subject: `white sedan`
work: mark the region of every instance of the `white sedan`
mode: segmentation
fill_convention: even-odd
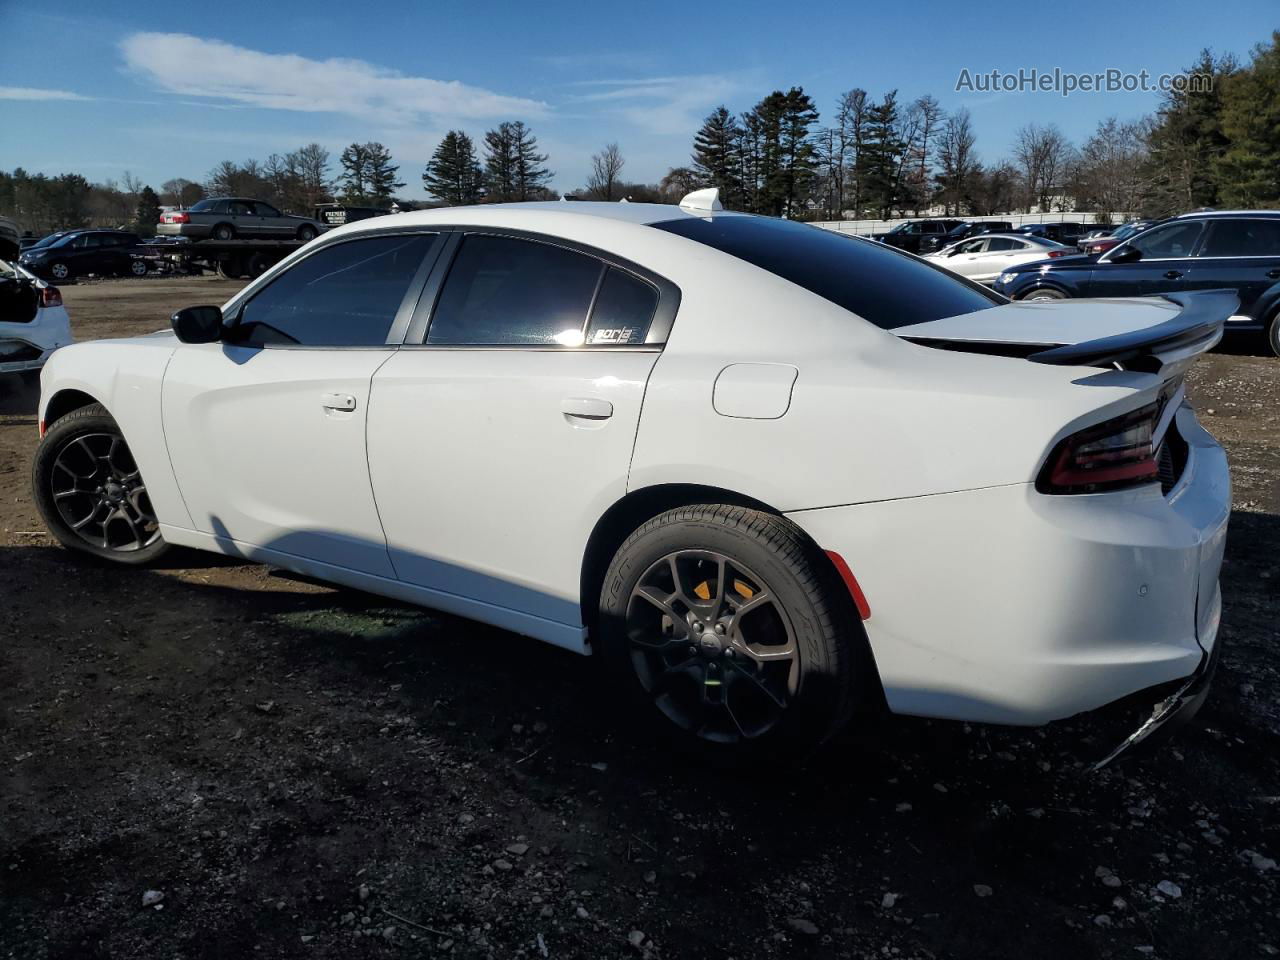
[[[732,755],[800,756],[864,710],[1035,726],[1147,690],[1166,716],[1199,702],[1218,645],[1219,575],[1231,498],[1226,458],[1185,400],[1182,377],[1196,355],[1217,341],[1235,298],[1215,291],[1159,299],[1014,303],[893,248],[792,222],[723,211],[713,191],[698,191],[679,205],[540,203],[417,211],[344,225],[301,248],[223,304],[177,311],[170,333],[76,345],[54,354],[43,375],[33,493],[49,529],[65,546],[124,563],[144,563],[176,544],[241,557],[497,625],[601,660],[602,678],[679,743]],[[477,684],[488,654],[476,649]]]
[[[1076,249],[1044,238],[1025,235],[989,234],[958,242],[924,258],[969,279],[985,284],[994,283],[999,274],[1012,266],[1043,259],[1055,258],[1078,253]]]
[[[33,376],[43,366],[54,350],[72,342],[69,319],[59,289],[40,279],[22,267],[0,259],[0,376],[18,373]]]

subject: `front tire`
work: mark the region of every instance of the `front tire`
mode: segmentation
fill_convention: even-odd
[[[695,505],[669,511],[640,526],[618,549],[603,584],[596,641],[603,665],[633,705],[634,713],[657,725],[677,746],[734,762],[763,754],[779,759],[806,757],[844,724],[854,707],[855,672],[864,662],[866,642],[851,601],[825,557],[793,523],[777,515],[730,505]]]
[[[1024,301],[1032,302],[1041,301],[1053,301],[1066,299],[1068,295],[1054,288],[1039,288],[1028,293],[1021,298]]]
[[[1269,346],[1274,355],[1280,356],[1280,309],[1278,309],[1271,318],[1266,331],[1266,338]]]
[[[315,228],[309,225],[305,225],[297,230],[297,239],[304,243],[310,242],[317,236],[317,232]]]
[[[137,565],[151,562],[169,549],[162,538],[141,474],[117,424],[100,404],[93,404],[76,410],[53,423],[43,438],[34,457],[32,480],[34,499],[48,529],[63,546],[122,564]]]
[[[55,261],[48,267],[50,276],[55,280],[61,282],[65,282],[73,279],[73,271],[69,264],[61,261]]]

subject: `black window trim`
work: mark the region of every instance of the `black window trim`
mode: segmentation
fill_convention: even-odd
[[[329,238],[316,243],[304,256],[289,260],[284,269],[266,273],[262,284],[251,284],[241,291],[229,306],[229,312],[224,317],[224,336],[238,326],[245,306],[282,276],[304,261],[329,248],[362,240],[392,235],[421,235],[434,236],[434,241],[428,249],[408,286],[382,344],[351,345],[273,344],[242,344],[229,337],[224,341],[229,345],[256,349],[291,350],[394,351],[403,345],[404,338],[430,275],[449,239],[447,231],[426,224],[382,229]]]
[[[552,235],[512,228],[456,225],[437,228],[449,236],[425,284],[402,344],[403,349],[470,350],[511,350],[552,352],[595,351],[626,351],[659,352],[667,341],[679,308],[681,293],[676,285],[660,275],[625,258],[592,246]],[[584,321],[584,332],[589,324],[608,266],[630,274],[656,288],[659,298],[644,342],[636,344],[583,344],[575,346],[551,343],[501,344],[426,343],[430,327],[446,278],[456,258],[463,239],[469,235],[502,237],[546,244],[588,256],[600,262],[602,266]]]
[[[1202,237],[1195,254],[1195,259],[1208,261],[1227,260],[1255,260],[1259,259],[1272,260],[1280,259],[1279,255],[1263,253],[1243,255],[1215,256],[1207,256],[1203,253],[1208,244],[1215,224],[1222,223],[1274,222],[1280,221],[1280,217],[1270,217],[1221,216],[1200,218],[1204,225]],[[1192,220],[1197,218],[1182,218],[1186,220]]]

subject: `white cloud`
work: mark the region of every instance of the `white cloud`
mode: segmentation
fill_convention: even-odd
[[[743,87],[739,80],[725,75],[705,74],[700,75],[655,77],[629,80],[598,80],[579,83],[578,87],[595,88],[594,92],[579,95],[575,99],[580,102],[606,105],[629,123],[654,134],[687,134],[691,137],[710,110]]]
[[[70,91],[54,89],[47,89],[23,87],[0,86],[0,100],[43,101],[87,101],[93,99]]]
[[[126,65],[164,90],[175,94],[229,101],[256,107],[305,112],[332,112],[392,123],[414,123],[424,116],[467,119],[534,117],[544,115],[549,108],[540,101],[504,95],[462,83],[407,75],[360,60],[346,59],[315,60],[294,54],[272,54],[189,35],[146,32],[131,34],[120,43]]]

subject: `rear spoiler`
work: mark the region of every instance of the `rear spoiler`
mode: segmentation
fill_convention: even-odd
[[[1234,289],[1211,290],[1162,294],[1161,298],[1180,306],[1182,310],[1170,320],[1145,328],[1102,338],[1060,346],[1028,354],[1027,360],[1044,364],[1074,366],[1093,366],[1110,364],[1131,365],[1142,358],[1155,357],[1165,362],[1175,358],[1193,356],[1211,349],[1221,338],[1226,319],[1238,310],[1239,298]]]

